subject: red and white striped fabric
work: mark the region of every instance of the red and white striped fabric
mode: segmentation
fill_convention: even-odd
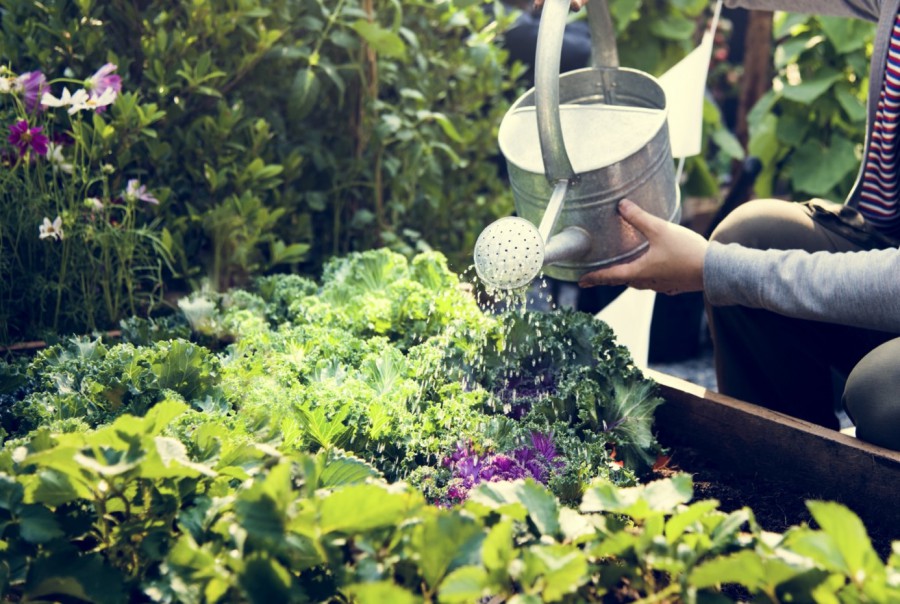
[[[893,28],[885,70],[885,77],[874,121],[870,145],[867,154],[867,163],[863,178],[859,204],[859,211],[878,229],[887,233],[896,233],[900,228],[900,199],[898,199],[898,185],[900,185],[900,173],[898,173],[898,161],[900,153],[897,137],[900,120],[900,13],[898,15]]]

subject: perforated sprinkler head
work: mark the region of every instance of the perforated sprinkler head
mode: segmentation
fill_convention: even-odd
[[[540,272],[543,266],[545,257],[545,245],[537,227],[529,221],[520,217],[505,217],[494,222],[484,229],[476,242],[474,250],[474,262],[476,271],[480,279],[489,286],[498,289],[517,289],[530,283]]]

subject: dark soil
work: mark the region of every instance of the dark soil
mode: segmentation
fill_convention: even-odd
[[[799,489],[788,483],[762,476],[741,474],[719,466],[698,450],[680,445],[670,451],[671,459],[667,466],[655,471],[660,478],[683,472],[691,474],[694,480],[694,500],[713,499],[719,500],[721,511],[730,512],[745,506],[751,508],[758,523],[764,530],[782,533],[790,527],[805,524],[815,527],[815,523],[805,504],[806,500],[829,499],[814,492]],[[875,549],[883,561],[888,559],[891,549],[891,540],[900,538],[896,527],[877,526],[867,521],[866,527]]]

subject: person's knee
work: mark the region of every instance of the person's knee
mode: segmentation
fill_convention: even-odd
[[[861,440],[900,451],[900,338],[896,338],[874,349],[858,363],[849,376],[844,393],[844,404],[849,415],[855,424],[857,437]]]
[[[775,199],[757,199],[742,204],[729,213],[712,233],[711,240],[726,244],[733,243],[756,249],[782,249],[789,246],[799,230],[809,228],[810,222],[807,214],[801,210],[799,205]]]

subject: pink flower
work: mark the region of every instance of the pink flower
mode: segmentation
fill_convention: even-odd
[[[85,88],[89,91],[91,100],[97,100],[102,97],[106,99],[111,97],[113,100],[121,91],[121,76],[112,73],[118,68],[115,64],[107,63],[101,67],[98,71],[85,82]],[[105,105],[96,107],[96,112],[101,112],[105,110]],[[107,93],[107,90],[112,90],[113,93]]]
[[[27,120],[21,120],[10,127],[10,135],[7,140],[18,149],[20,153],[24,155],[30,148],[39,155],[46,156],[48,149],[48,139],[45,135],[41,134],[42,127],[29,128]]]
[[[132,201],[138,200],[158,205],[160,201],[147,191],[146,186],[140,184],[137,179],[132,179],[128,181],[124,195],[125,199]]]
[[[16,87],[23,92],[24,100],[26,111],[30,113],[37,109],[41,109],[40,99],[44,91],[47,87],[46,78],[42,72],[38,71],[32,71],[21,74],[16,80]]]

